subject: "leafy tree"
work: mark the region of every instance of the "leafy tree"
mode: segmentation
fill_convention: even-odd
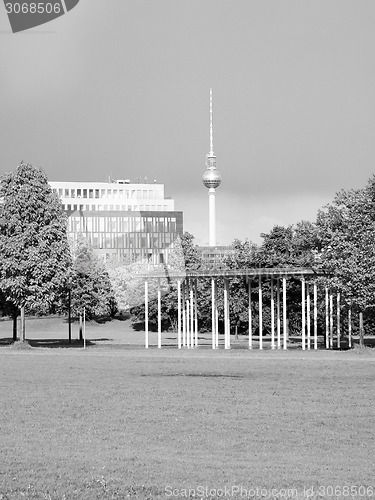
[[[286,227],[276,225],[268,234],[262,233],[263,241],[255,257],[259,267],[267,267],[271,268],[276,267],[310,267],[319,268],[321,264],[320,262],[321,244],[319,237],[319,231],[317,225],[308,221],[300,221],[295,226],[291,225]],[[299,334],[301,330],[301,280],[292,278],[287,280],[287,291],[288,299],[287,318],[289,331],[294,334]],[[269,323],[270,309],[270,282],[265,282],[263,287],[265,324]]]
[[[287,227],[276,225],[268,234],[262,233],[263,242],[257,255],[258,265],[261,267],[287,267],[291,266],[300,267],[309,267],[317,264],[317,259],[320,247],[320,243],[317,225],[308,221],[300,221],[295,226],[291,225]]]
[[[0,242],[0,287],[6,299],[16,310],[21,309],[21,315],[24,319],[25,305],[32,311],[33,307],[49,309],[53,303],[57,301],[64,289],[67,273],[71,265],[71,258],[66,233],[67,220],[58,196],[52,192],[46,176],[42,170],[22,162],[16,171],[2,176],[0,187]],[[21,321],[21,341],[25,339],[24,321]],[[16,322],[16,315],[12,316]]]
[[[231,327],[235,329],[236,333],[239,331],[248,329],[248,286],[244,277],[231,277],[229,290],[230,302],[230,319]],[[225,268],[234,270],[247,269],[257,267],[257,259],[258,247],[248,240],[242,241],[236,238],[231,245],[232,250],[224,260]],[[222,304],[223,286],[223,280],[218,280],[219,299],[218,304],[220,308],[219,318],[223,320]],[[253,324],[256,326],[256,319]]]
[[[91,246],[83,237],[79,237],[72,251],[73,257],[73,272],[71,280],[71,306],[73,315],[78,316],[82,314],[84,309],[87,319],[91,319],[96,316],[108,315],[113,316],[117,310],[117,303],[111,285],[110,279],[104,263],[95,255]]]
[[[294,228],[293,238],[292,242],[293,246],[293,261],[296,266],[305,267],[316,267],[320,265],[321,242],[319,236],[317,224],[312,222],[303,220],[297,223]]]
[[[267,234],[262,232],[260,236],[264,239],[257,256],[258,265],[261,267],[283,267],[291,264],[294,255],[293,248],[293,227],[291,226],[285,227],[277,225]]]
[[[375,237],[375,176],[368,181],[367,187],[361,189],[343,190],[337,193],[333,201],[318,213],[317,222],[322,249],[321,256],[322,265],[334,273],[335,277],[327,280],[327,284],[338,291],[342,292],[342,299],[346,307],[350,307],[362,316],[365,311],[373,310],[375,306],[375,249],[374,245]]]
[[[197,246],[194,243],[194,237],[190,233],[186,232],[174,242],[174,250],[168,260],[168,265],[163,267],[165,274],[165,278],[161,280],[162,296],[161,311],[162,329],[166,329],[171,328],[176,329],[177,321],[177,285],[175,279],[169,279],[169,275],[176,271],[184,276],[185,271],[199,269],[202,265],[202,259]],[[157,280],[150,280],[151,289],[149,291],[149,324],[151,329],[157,329],[157,298],[156,294]],[[133,324],[144,323],[145,318],[144,313],[144,305],[140,305],[131,309]]]
[[[202,258],[197,245],[194,244],[194,237],[190,232],[185,231],[181,237],[181,244],[183,256],[184,266],[186,271],[192,270],[196,270],[203,266]],[[178,262],[180,266],[181,258],[181,254],[179,254]]]

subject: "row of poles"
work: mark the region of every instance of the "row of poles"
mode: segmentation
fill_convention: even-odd
[[[332,290],[325,286],[325,345],[326,349],[332,349],[334,346],[334,318],[335,314],[334,310],[336,306],[336,345],[339,350],[341,347],[341,296],[340,292],[336,292],[336,305],[334,303],[334,295]],[[311,284],[302,279],[302,349],[305,349],[306,339],[307,341],[307,349],[310,349],[311,343],[311,299],[310,294]],[[312,285],[313,289],[313,327],[314,349],[317,349],[317,285],[314,281]],[[351,307],[348,310],[348,347],[352,348],[352,320]]]
[[[177,279],[178,306],[177,337],[178,348],[184,347],[189,348],[198,347],[198,325],[197,302],[197,278],[184,280]],[[218,293],[216,280],[212,277],[211,282],[212,340],[212,349],[219,348]],[[230,349],[230,318],[229,295],[229,279],[224,277],[223,307],[224,317],[224,349]],[[281,318],[280,283],[277,279],[277,347],[281,349]],[[249,329],[249,349],[253,349],[253,335],[252,320],[251,297],[252,289],[250,280],[248,280],[248,294],[249,298],[248,307]],[[262,299],[262,285],[261,278],[259,278],[259,348],[263,350]],[[283,279],[283,349],[287,349],[286,306],[286,278]],[[148,280],[145,280],[145,347],[149,348],[148,307]],[[161,290],[160,279],[158,279],[157,297],[158,319],[158,348],[161,348]],[[271,284],[272,291],[271,293],[273,302],[271,306],[272,314],[271,320],[272,324],[271,347],[276,348],[274,305],[273,278]]]
[[[184,279],[177,279],[177,299],[178,305],[177,338],[178,348],[198,348],[197,278],[188,278]],[[271,278],[271,349],[287,349],[288,337],[286,277],[278,278]],[[302,350],[314,348],[318,349],[317,302],[317,284],[301,279],[302,289],[302,329],[301,336]],[[325,345],[327,349],[333,347],[334,320],[333,293],[327,286],[325,290],[326,320],[326,326]],[[211,278],[212,349],[217,349],[219,345],[218,314],[218,292],[216,278]],[[224,349],[230,349],[230,319],[229,296],[229,279],[224,277],[223,303],[224,323]],[[263,297],[262,280],[259,276],[258,283],[259,319],[259,349],[263,350]],[[252,281],[247,278],[248,294],[248,317],[249,331],[248,348],[253,349],[253,325],[251,296],[252,292]],[[161,287],[160,278],[158,278],[157,298],[158,320],[158,348],[162,347],[161,324]],[[145,283],[145,347],[149,348],[148,305],[148,279]],[[340,348],[341,335],[340,324],[340,293],[337,293],[337,314],[336,329],[337,347]],[[349,309],[349,346],[351,348],[351,313]],[[311,287],[313,299],[311,300]]]

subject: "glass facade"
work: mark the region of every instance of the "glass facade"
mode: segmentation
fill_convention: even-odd
[[[68,234],[74,240],[81,234],[89,241],[95,251],[106,259],[112,256],[130,261],[147,260],[153,264],[166,263],[170,252],[174,247],[174,242],[178,235],[182,236],[183,228],[183,221],[182,212],[141,212],[119,211],[77,211],[68,211],[69,216],[68,223]]]

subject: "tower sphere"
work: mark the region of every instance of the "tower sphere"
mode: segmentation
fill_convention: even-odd
[[[204,173],[202,177],[203,184],[208,188],[217,188],[221,183],[221,176],[219,172],[215,169],[207,169]]]

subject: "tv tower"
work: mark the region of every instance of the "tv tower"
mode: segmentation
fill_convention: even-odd
[[[206,165],[207,169],[202,176],[203,184],[209,189],[208,193],[209,199],[209,246],[216,246],[216,228],[215,205],[216,188],[221,184],[221,176],[216,167],[216,157],[213,151],[213,113],[212,94],[212,90],[210,87],[210,151],[206,156]]]

